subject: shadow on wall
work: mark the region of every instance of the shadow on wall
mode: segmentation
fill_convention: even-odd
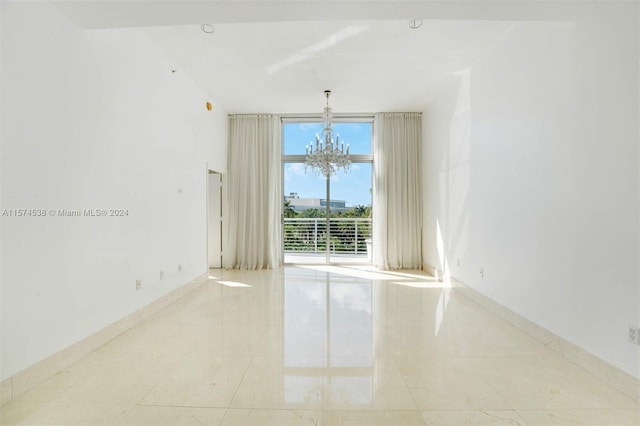
[[[448,280],[457,273],[451,271],[450,259],[455,259],[455,268],[461,268],[461,262],[468,247],[469,237],[469,197],[471,181],[471,127],[472,119],[470,98],[471,94],[470,68],[459,71],[455,75],[459,78],[457,99],[451,115],[448,143],[444,147],[441,154],[438,180],[439,209],[435,224],[439,262],[438,266],[444,280]]]

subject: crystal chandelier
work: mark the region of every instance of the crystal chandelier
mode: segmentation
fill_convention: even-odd
[[[346,144],[346,151],[344,142],[340,142],[338,133],[334,138],[332,125],[331,121],[332,117],[332,110],[329,106],[329,102],[330,90],[325,90],[326,101],[326,105],[323,111],[324,126],[321,137],[316,133],[315,143],[313,142],[306,146],[305,170],[309,167],[328,178],[336,174],[339,169],[346,173],[350,170],[349,144]]]

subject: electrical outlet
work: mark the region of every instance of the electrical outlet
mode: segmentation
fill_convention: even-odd
[[[628,334],[628,340],[632,343],[638,345],[640,345],[640,329],[636,327],[630,326],[629,325]]]
[[[140,290],[142,285],[141,281],[142,280],[138,279],[136,281],[136,290]]]
[[[482,278],[484,278],[484,269],[482,268],[480,268],[480,272],[479,270],[480,276]]]
[[[461,260],[459,259],[457,259],[457,267],[460,268],[461,266]]]
[[[163,280],[164,278],[164,271],[160,271],[160,280]]]
[[[178,272],[181,272],[182,270],[182,265],[180,264],[178,264],[178,269],[177,267]]]

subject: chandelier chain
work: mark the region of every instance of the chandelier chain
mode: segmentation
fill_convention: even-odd
[[[330,90],[325,90],[326,101],[326,105],[323,111],[324,124],[321,136],[316,134],[315,141],[306,146],[305,171],[308,167],[328,178],[336,174],[336,172],[341,170],[345,173],[349,172],[351,163],[349,153],[349,144],[345,144],[340,139],[337,133],[334,139],[332,119],[332,110],[329,106],[329,102]]]

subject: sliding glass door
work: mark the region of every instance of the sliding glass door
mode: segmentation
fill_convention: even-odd
[[[371,149],[372,131],[372,118],[334,120],[334,131],[349,147],[352,164],[348,173],[339,172],[329,179],[304,164],[306,147],[322,130],[322,123],[309,120],[283,119],[283,246],[286,263],[361,263],[370,261],[366,250],[371,248],[372,170],[373,165]]]

